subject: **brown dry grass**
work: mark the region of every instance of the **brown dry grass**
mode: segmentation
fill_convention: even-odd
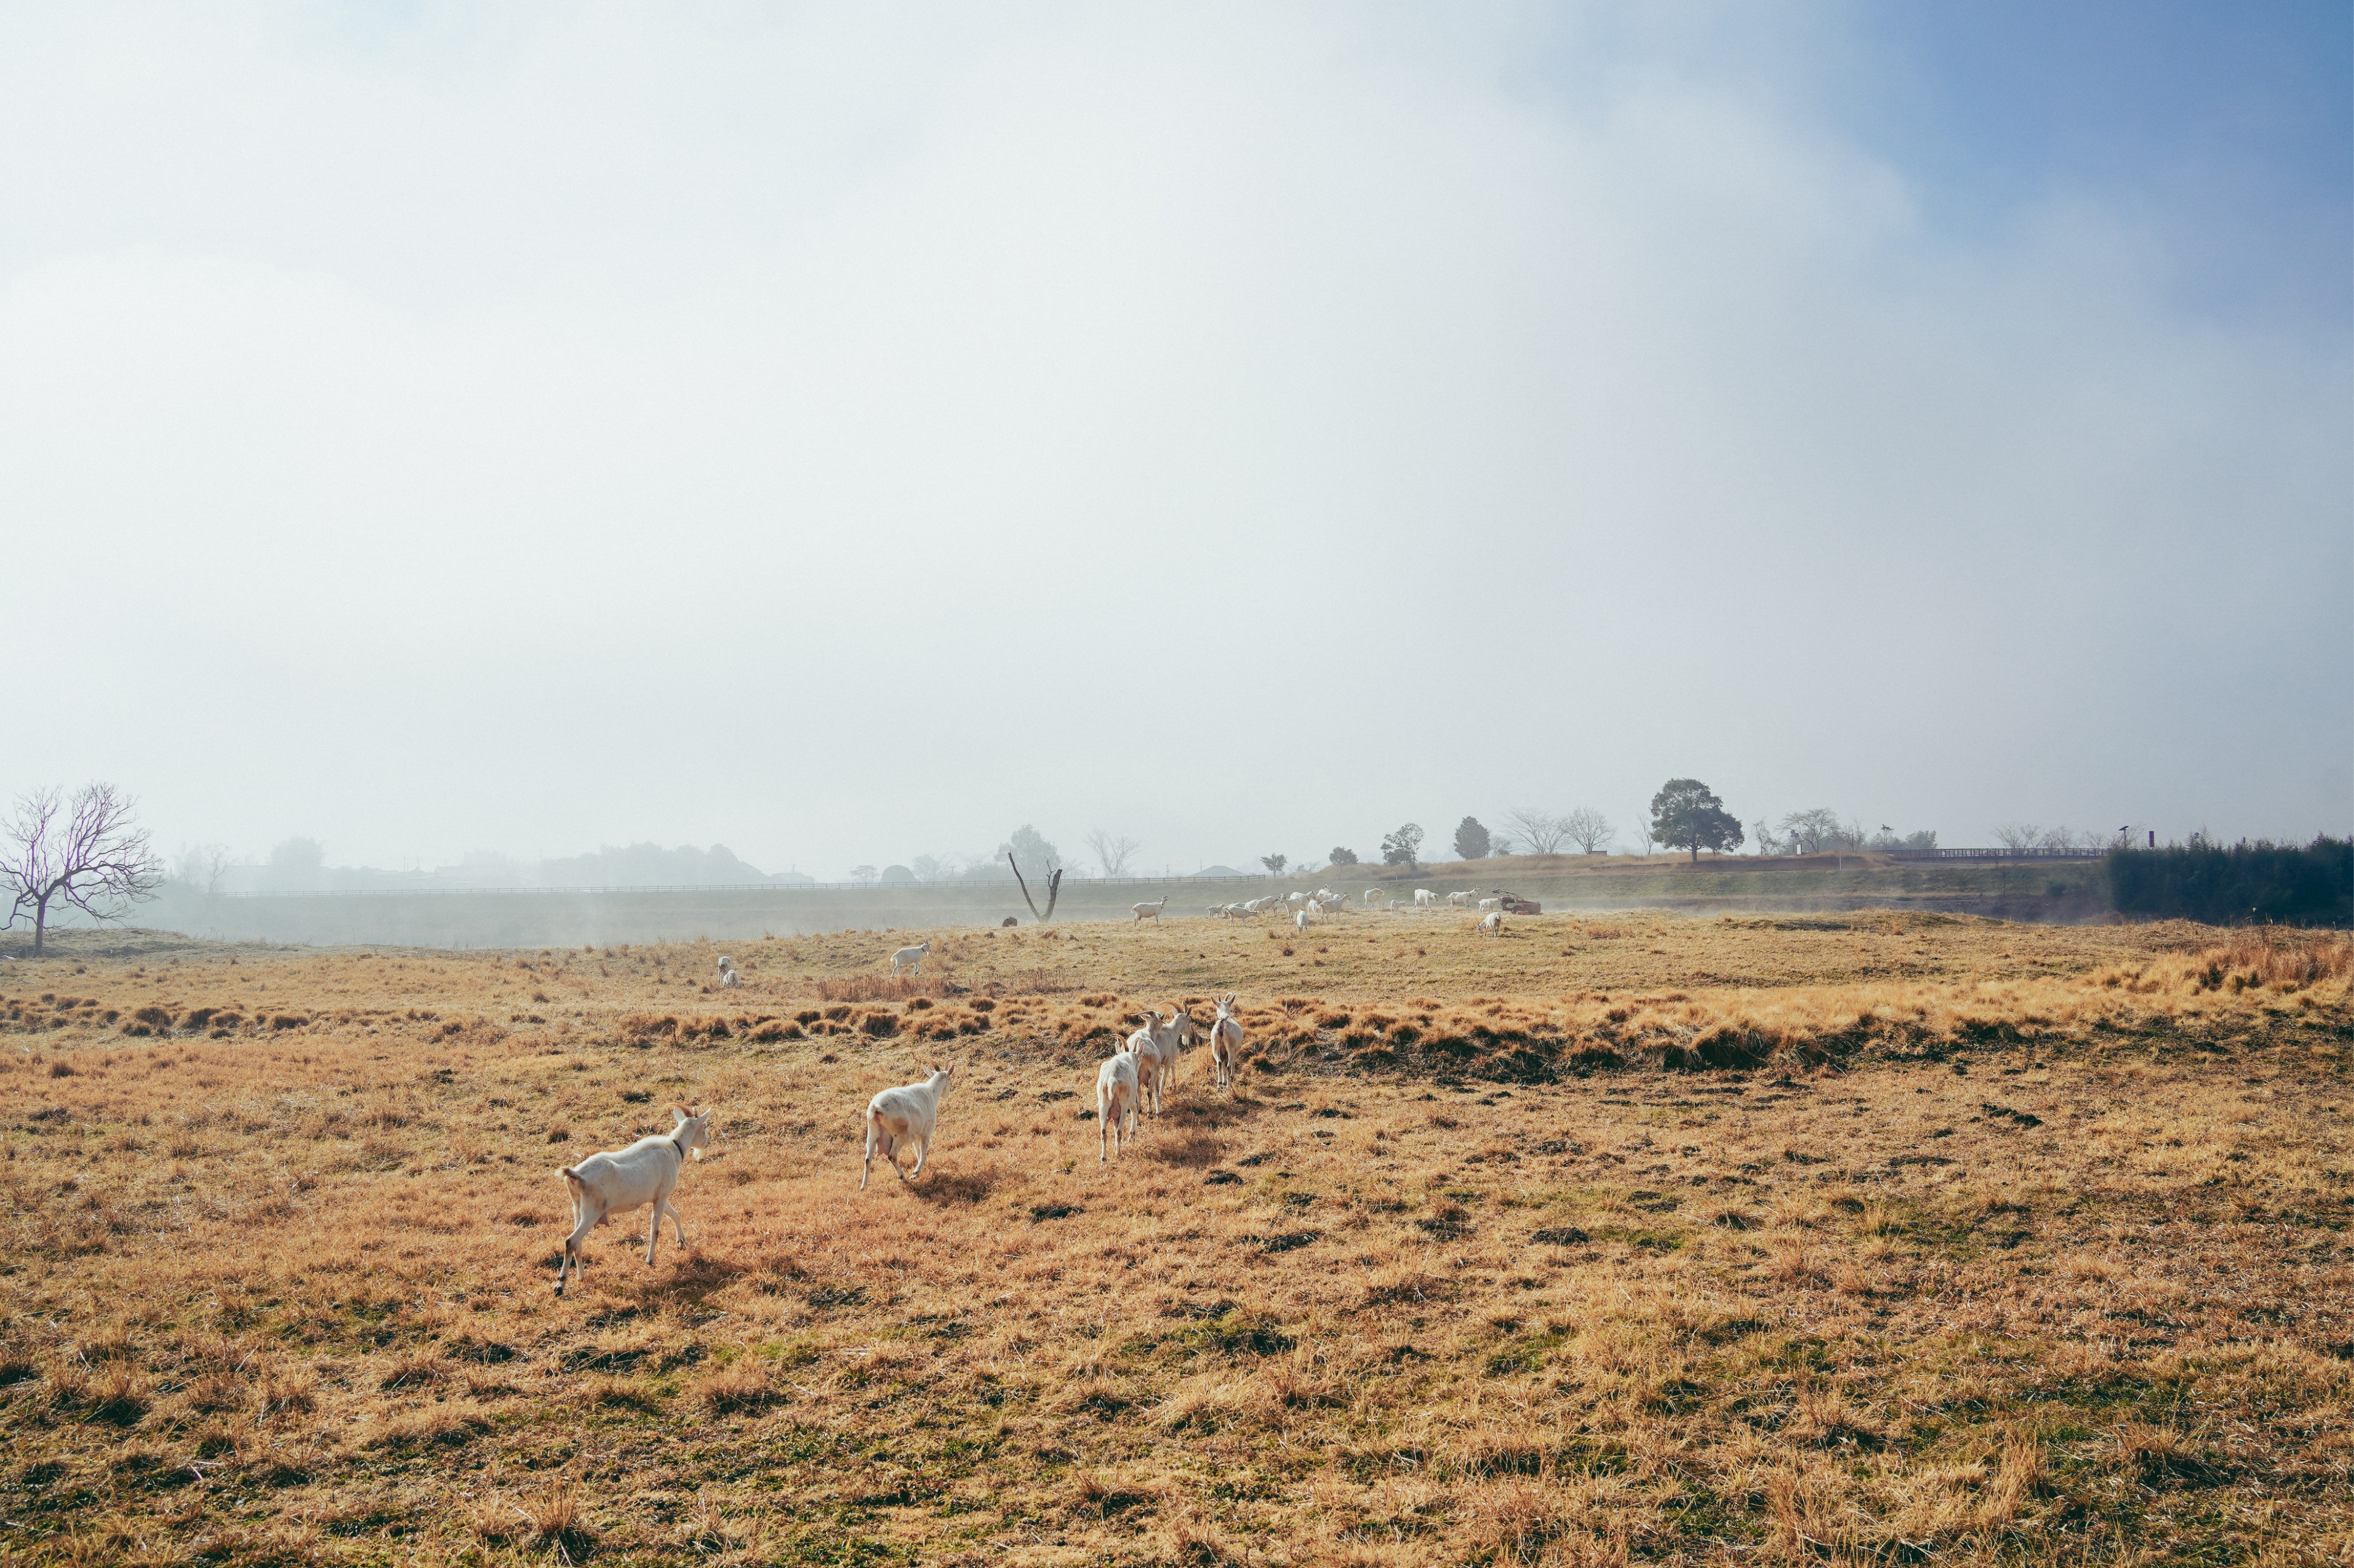
[[[1538,917],[1482,942],[1461,916],[1360,916],[1286,943],[1220,925],[938,933],[931,975],[885,996],[872,983],[896,933],[730,946],[748,985],[709,991],[710,946],[504,955],[267,951],[130,941],[0,970],[7,1226],[0,1276],[0,1551],[21,1562],[1469,1562],[2336,1561],[2353,1549],[2354,1288],[2345,938],[2165,927],[2061,930],[1868,914],[1803,920]],[[719,1106],[720,1144],[680,1193],[693,1246],[640,1265],[643,1212],[593,1238],[585,1289],[560,1302],[548,1291],[564,1210],[555,1167],[666,1123],[671,1099]],[[1084,1107],[1094,1060],[1145,1004],[1241,989],[1253,1059],[1233,1099],[1209,1097],[1199,1052],[1133,1157],[1098,1172]],[[859,1107],[874,1088],[947,1056],[965,1064],[926,1178],[854,1192]]]

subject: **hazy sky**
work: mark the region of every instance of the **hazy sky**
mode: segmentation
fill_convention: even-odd
[[[1702,777],[1745,820],[1816,805],[1973,843],[2001,820],[2296,835],[2354,825],[2354,157],[2345,5],[0,5],[0,610],[10,639],[0,791],[107,777],[140,794],[161,844],[318,837],[334,863],[440,863],[480,849],[535,857],[649,838],[821,873],[990,844],[1030,821],[1070,851],[1096,825],[1140,838],[1150,869],[1375,844],[1387,827],[1588,803],[1627,821],[1670,774]]]

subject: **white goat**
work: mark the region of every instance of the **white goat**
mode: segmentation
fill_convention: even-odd
[[[1384,890],[1376,887],[1364,890],[1362,902],[1368,907],[1377,906],[1386,896]]]
[[[1120,1049],[1136,1060],[1140,1107],[1155,1115],[1159,1114],[1161,1076],[1163,1065],[1159,1048],[1157,1012],[1148,1007],[1145,1024],[1128,1037]]]
[[[1096,1095],[1099,1139],[1099,1166],[1108,1163],[1108,1150],[1134,1140],[1140,1090],[1138,1058],[1125,1046],[1099,1065],[1097,1077]]]
[[[890,959],[892,978],[897,978],[903,967],[910,968],[920,977],[923,963],[931,949],[931,942],[928,940],[923,944],[904,948],[894,952]]]
[[[672,1217],[680,1246],[686,1245],[683,1224],[670,1202],[690,1154],[697,1160],[709,1142],[710,1109],[697,1115],[673,1105],[676,1124],[671,1135],[651,1135],[617,1152],[599,1152],[561,1171],[574,1206],[575,1226],[562,1245],[556,1291],[564,1295],[567,1265],[577,1280],[583,1264],[582,1245],[590,1231],[612,1213],[627,1213],[645,1203],[653,1205],[646,1249],[646,1264],[653,1263],[661,1220],[666,1213]]]
[[[1172,1088],[1177,1082],[1177,1071],[1183,1051],[1193,1044],[1197,1033],[1197,1027],[1188,1010],[1181,1002],[1172,1006],[1170,1021],[1166,1025],[1156,1028],[1156,1040],[1165,1065],[1167,1084]]]
[[[1500,897],[1489,897],[1478,900],[1477,907],[1483,912],[1490,912],[1500,910],[1501,902]]]
[[[740,978],[730,958],[723,955],[719,957],[717,963],[718,983],[723,989],[733,988],[738,985]]]
[[[1432,889],[1426,888],[1414,889],[1414,903],[1418,907],[1431,906],[1437,903],[1437,896]]]
[[[933,1072],[923,1083],[885,1089],[873,1097],[866,1111],[865,1162],[858,1188],[865,1189],[873,1158],[880,1151],[905,1183],[922,1172],[935,1133],[940,1104],[953,1085],[954,1065]],[[920,1146],[912,1173],[900,1168],[897,1150],[907,1143]]]
[[[1169,898],[1165,894],[1163,898],[1157,903],[1139,903],[1131,906],[1134,919],[1139,922],[1150,918],[1157,922]]]
[[[1310,908],[1303,907],[1297,911],[1294,917],[1296,929],[1299,933],[1304,934],[1315,921],[1312,917]]]
[[[1503,915],[1501,909],[1497,909],[1486,914],[1476,927],[1477,933],[1500,936],[1503,928]]]
[[[1469,892],[1458,891],[1447,895],[1447,902],[1450,906],[1461,908],[1469,908],[1474,895]]]
[[[1217,1017],[1210,1031],[1210,1052],[1216,1088],[1223,1090],[1231,1090],[1244,1042],[1243,1029],[1233,1012],[1237,995],[1230,993],[1217,1001]]]
[[[1172,1007],[1164,1020],[1156,1009],[1147,1008],[1145,1032],[1149,1033],[1155,1065],[1150,1084],[1146,1086],[1140,1079],[1140,1087],[1149,1087],[1150,1115],[1161,1115],[1163,1089],[1174,1084],[1182,1043],[1191,1021],[1184,1020],[1182,1008]]]
[[[1284,901],[1289,906],[1295,909],[1304,906],[1310,900],[1310,895],[1305,892],[1294,891],[1288,895]]]

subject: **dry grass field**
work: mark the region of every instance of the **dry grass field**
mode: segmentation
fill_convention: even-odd
[[[2347,1563],[2354,1552],[2354,1137],[2349,939],[2158,927],[2031,927],[1918,914],[1786,918],[1532,917],[1479,938],[1465,916],[1348,915],[1307,935],[1219,922],[942,933],[923,980],[889,982],[886,933],[732,945],[745,986],[713,991],[713,945],[493,954],[225,948],[120,934],[70,938],[45,960],[1,962],[0,1563]],[[553,1297],[565,1163],[668,1125],[667,1102],[717,1107],[718,1144],[679,1192],[691,1245],[642,1265],[643,1210],[595,1234],[584,1286]],[[1200,1051],[1132,1154],[1097,1168],[1092,1067],[1144,1003],[1241,991],[1252,1056],[1232,1097],[1212,1095]],[[925,1177],[854,1192],[865,1097],[949,1059],[960,1071]]]

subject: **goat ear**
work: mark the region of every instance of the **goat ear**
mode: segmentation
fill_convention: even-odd
[[[673,1102],[670,1107],[677,1122],[682,1124],[692,1118],[692,1113],[684,1107]]]

